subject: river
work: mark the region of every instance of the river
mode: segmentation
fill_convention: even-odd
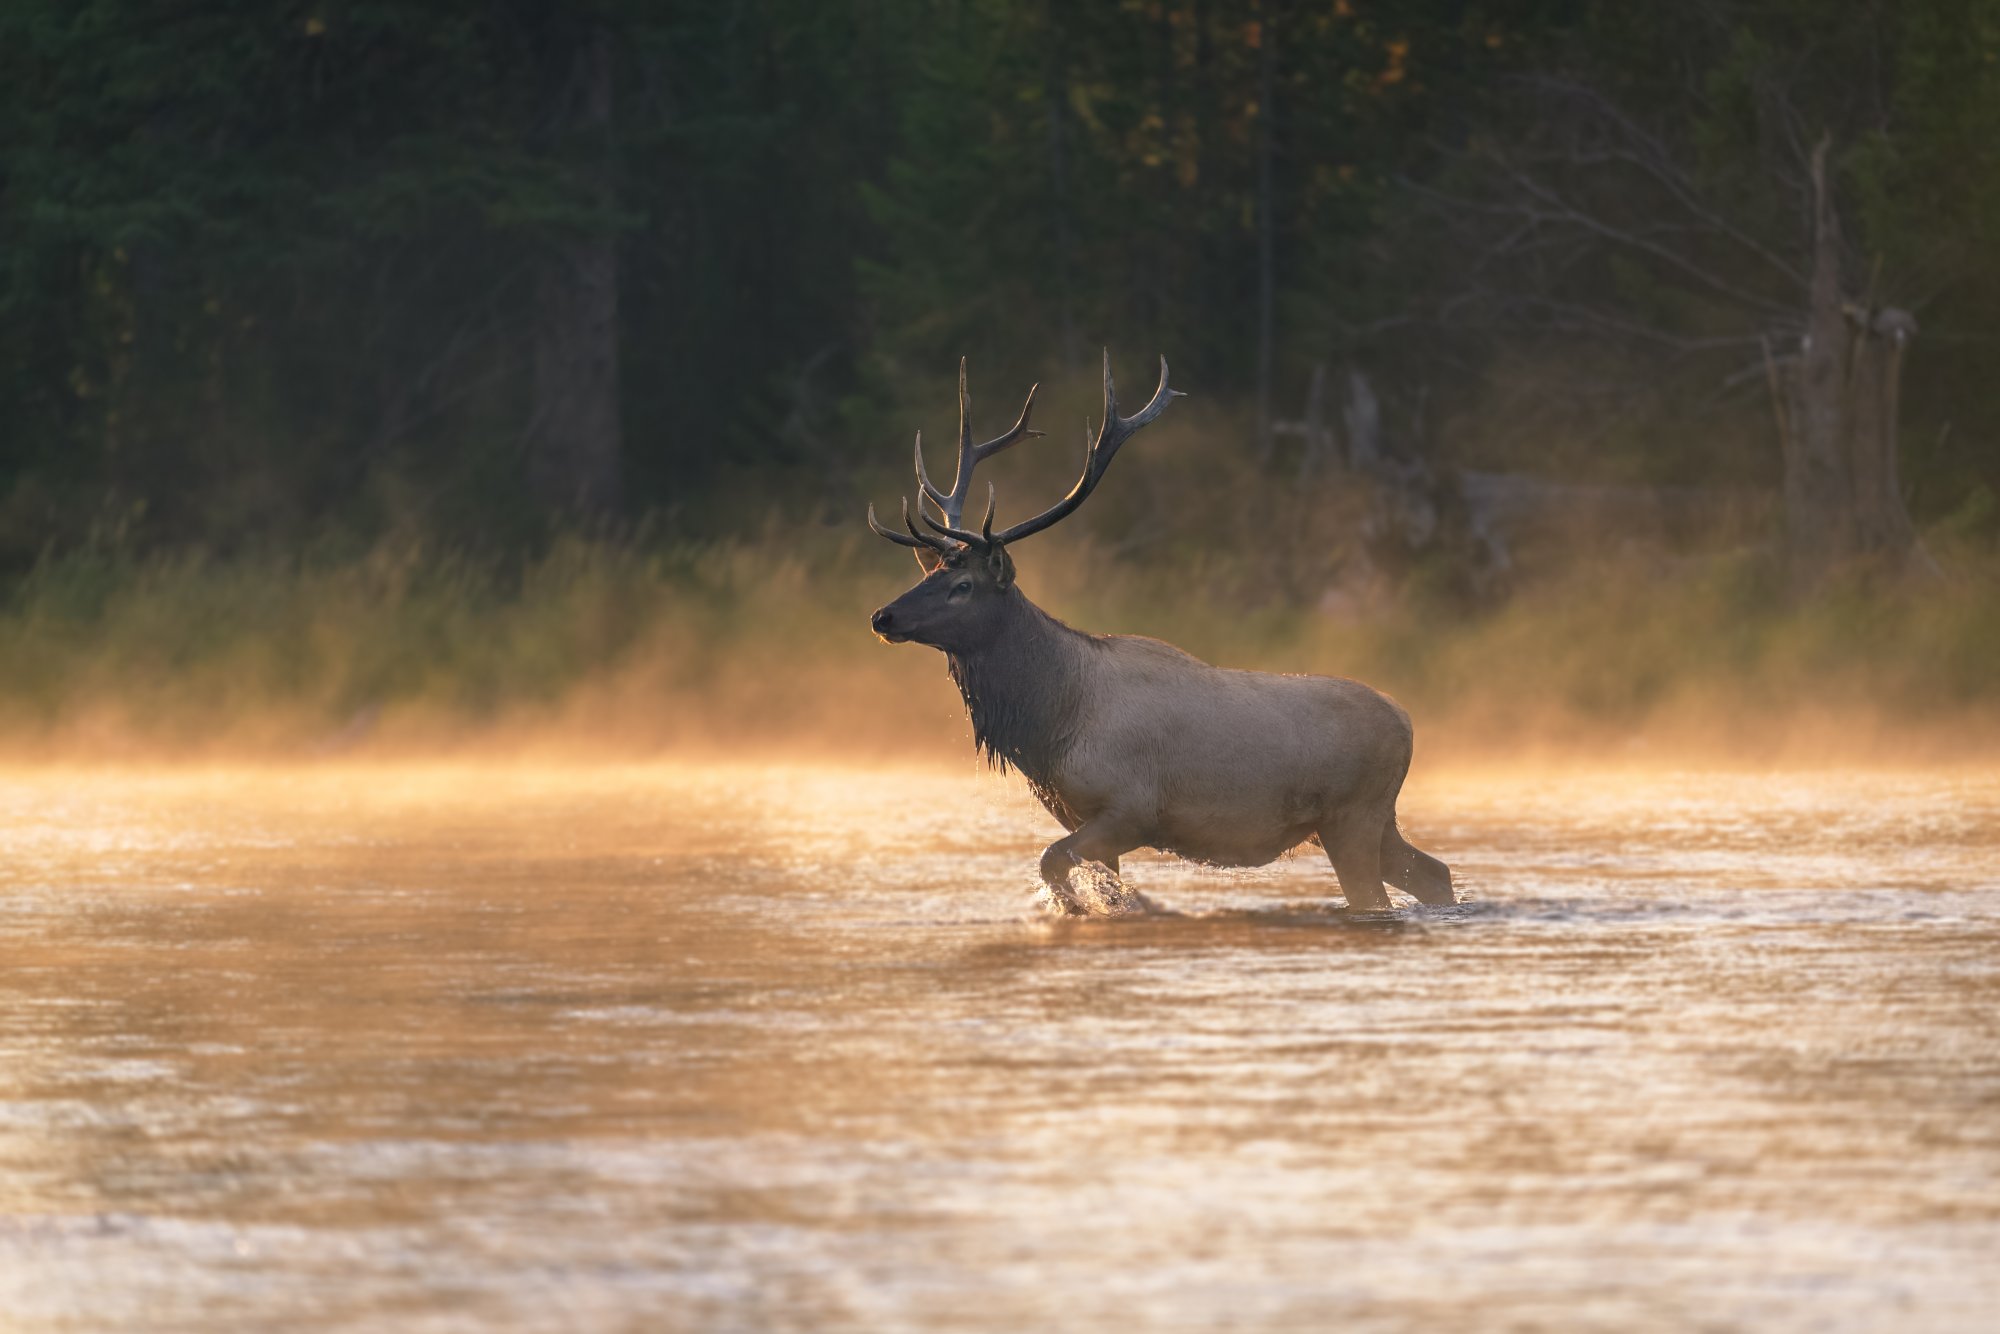
[[[1989,1330],[2000,1311],[2000,773],[1419,772],[1403,803],[1405,831],[1458,872],[1464,906],[1349,918],[1316,851],[1256,873],[1217,873],[1137,854],[1126,877],[1170,914],[1063,922],[1037,909],[1033,866],[1054,825],[1011,784],[973,769],[461,763],[159,769],[22,768],[0,779],[0,1312],[20,1330],[1324,1330]]]

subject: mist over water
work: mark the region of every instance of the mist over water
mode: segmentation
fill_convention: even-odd
[[[1057,922],[1035,907],[1034,859],[1055,828],[1015,785],[963,769],[416,765],[154,770],[20,769],[0,777],[0,1306],[21,1329],[416,1328],[856,1329],[1982,1328],[2000,1298],[2000,775],[1989,769],[1791,774],[1420,772],[1402,804],[1406,832],[1454,865],[1467,904],[1349,918],[1316,850],[1257,873],[1218,873],[1135,855],[1125,880],[1171,914]]]

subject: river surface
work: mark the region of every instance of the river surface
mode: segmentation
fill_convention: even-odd
[[[1172,915],[1055,921],[1035,906],[1033,864],[1053,824],[1007,781],[962,771],[468,765],[132,772],[13,770],[0,790],[0,1327],[24,1330],[1540,1330],[1989,1330],[2000,1327],[2000,773],[1422,775],[1403,800],[1405,831],[1455,866],[1468,904],[1349,918],[1316,851],[1261,872],[1225,874],[1135,855],[1126,878]]]

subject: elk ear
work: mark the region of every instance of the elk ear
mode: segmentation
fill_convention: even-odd
[[[988,572],[991,576],[997,589],[1004,591],[1010,587],[1014,579],[1015,571],[1014,564],[1004,545],[995,543],[991,548],[985,558]]]
[[[941,558],[934,552],[926,548],[919,548],[912,552],[924,575],[927,576],[936,571],[943,563]]]

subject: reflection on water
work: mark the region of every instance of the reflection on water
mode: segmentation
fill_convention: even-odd
[[[1318,856],[1231,876],[1136,856],[1129,878],[1177,916],[1057,923],[1032,915],[1033,867],[1049,822],[1000,780],[929,774],[633,768],[501,771],[470,768],[119,774],[37,770],[0,780],[0,1305],[17,1328],[210,1329],[225,1326],[732,1329],[1563,1328],[1978,1329],[2000,1301],[2000,777],[1864,775],[1435,780],[1404,799],[1410,833],[1454,863],[1471,903],[1353,921],[1327,902],[1333,879]]]

